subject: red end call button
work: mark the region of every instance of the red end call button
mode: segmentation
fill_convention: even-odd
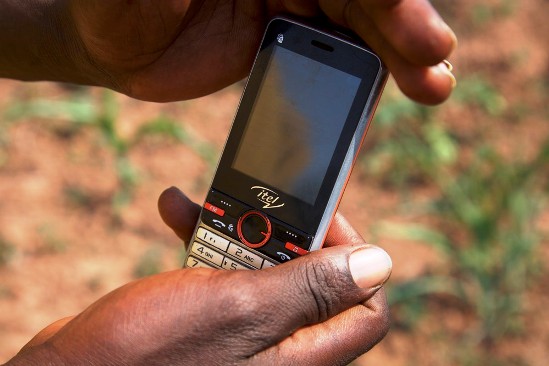
[[[285,244],[285,248],[301,256],[307,254],[308,252],[308,251],[290,242],[288,242]]]
[[[204,208],[209,211],[214,213],[221,217],[224,216],[225,212],[224,210],[213,205],[207,202],[204,204]]]

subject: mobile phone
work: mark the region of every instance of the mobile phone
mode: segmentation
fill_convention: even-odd
[[[184,263],[184,267],[209,267],[233,270],[267,268],[306,254],[321,247],[323,243],[384,86],[388,73],[380,58],[368,48],[341,35],[317,29],[290,19],[276,18],[269,23],[239,105],[230,133],[204,204]]]

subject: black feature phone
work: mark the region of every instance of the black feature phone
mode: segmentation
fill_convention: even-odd
[[[289,19],[277,18],[269,23],[245,89],[228,139],[194,233],[184,265],[188,267],[208,267],[228,269],[260,269],[293,259],[321,247],[338,205],[360,147],[382,92],[388,73],[378,56],[366,47],[343,36],[320,30]]]

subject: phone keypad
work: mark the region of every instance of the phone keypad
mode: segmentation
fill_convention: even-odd
[[[258,269],[261,269],[263,264],[263,258],[253,253],[241,246],[233,243],[230,243],[229,247],[227,252],[233,256],[238,258],[243,262]]]
[[[185,267],[192,268],[212,268],[212,266],[194,257],[190,256],[189,256],[186,261],[185,263]]]
[[[186,267],[200,267],[221,268],[230,270],[249,269],[260,269],[269,267],[273,267],[275,263],[252,252],[241,245],[231,241],[212,231],[213,229],[200,226],[197,231],[196,239],[193,243],[190,249],[190,253],[185,264]]]
[[[258,211],[215,190],[211,190],[203,207],[199,225],[192,240],[188,256],[185,262],[185,267],[206,267],[233,270],[246,269],[261,269],[274,266],[278,264],[306,254],[312,241],[312,237],[300,232],[285,224]]]
[[[241,264],[227,257],[225,257],[222,263],[221,267],[224,269],[229,270],[233,270],[248,269],[248,268]]]
[[[209,244],[223,251],[227,251],[230,244],[230,241],[220,236],[215,234],[209,230],[207,230],[203,227],[199,227],[196,237]]]

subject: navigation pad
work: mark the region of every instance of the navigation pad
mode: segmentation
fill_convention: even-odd
[[[204,267],[234,270],[241,269],[260,269],[273,266],[308,253],[313,237],[297,230],[290,226],[215,190],[211,190],[202,209],[199,225],[191,242],[188,255],[184,267]]]
[[[237,226],[237,231],[240,241],[250,248],[259,248],[266,244],[270,239],[272,230],[270,220],[259,211],[248,211],[239,218]]]

